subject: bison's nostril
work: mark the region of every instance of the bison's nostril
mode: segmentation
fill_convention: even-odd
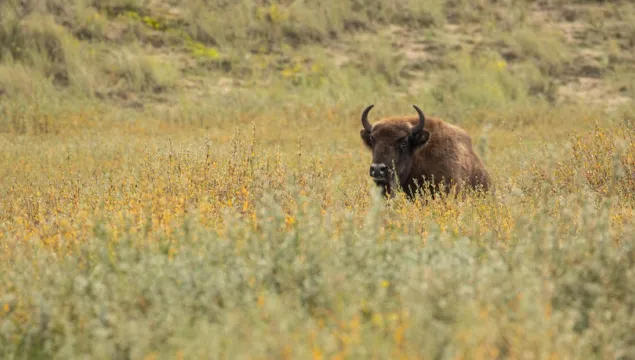
[[[387,166],[383,164],[372,164],[370,168],[370,176],[373,177],[382,177],[386,175],[387,170]]]

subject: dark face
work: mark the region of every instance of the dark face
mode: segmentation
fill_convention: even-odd
[[[372,150],[372,162],[369,170],[369,174],[378,186],[382,186],[384,193],[392,194],[392,190],[395,184],[395,174],[401,186],[403,186],[405,180],[410,175],[413,163],[414,152],[426,143],[429,137],[429,132],[423,129],[412,134],[410,128],[406,123],[385,123],[374,126],[370,132],[364,129],[360,133],[365,145]]]

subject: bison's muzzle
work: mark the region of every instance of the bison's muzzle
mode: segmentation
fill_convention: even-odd
[[[372,164],[370,167],[370,175],[373,179],[377,185],[384,185],[388,183],[389,181],[389,173],[388,168],[385,164],[381,163],[379,164]]]

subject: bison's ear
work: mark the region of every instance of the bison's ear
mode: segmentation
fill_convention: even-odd
[[[424,145],[429,139],[430,135],[429,131],[425,130],[421,130],[421,131],[411,134],[410,136],[411,150],[415,150],[419,147]]]
[[[370,133],[364,129],[363,128],[360,132],[360,135],[364,143],[368,148],[372,148],[371,138],[370,137]]]

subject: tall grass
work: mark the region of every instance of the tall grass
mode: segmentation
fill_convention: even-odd
[[[514,187],[522,178],[498,180],[503,190],[496,196],[422,203],[399,198],[386,204],[360,175],[362,164],[353,164],[354,157],[323,151],[319,158],[303,148],[284,154],[269,149],[258,139],[256,126],[238,131],[225,143],[173,130],[153,136],[130,127],[108,141],[97,141],[104,133],[60,142],[55,137],[31,147],[16,139],[2,157],[4,201],[0,213],[2,240],[2,323],[0,341],[3,356],[72,358],[79,357],[297,357],[413,357],[428,356],[482,358],[530,354],[534,357],[583,357],[589,354],[614,358],[631,353],[630,317],[633,262],[633,199],[600,191],[590,178],[572,191],[557,176],[554,184],[540,180],[529,187]],[[633,149],[612,155],[610,148],[580,145],[593,156],[574,156],[569,171],[582,167],[601,178],[620,175],[603,174],[603,156],[618,156],[632,168]]]

